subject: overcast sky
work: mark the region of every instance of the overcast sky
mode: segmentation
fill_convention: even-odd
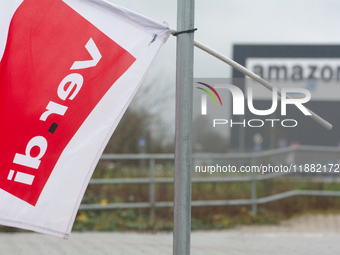
[[[196,0],[195,7],[195,25],[198,29],[195,35],[195,39],[215,49],[228,56],[232,56],[232,44],[237,43],[305,43],[336,44],[340,42],[340,1],[318,0],[242,0]],[[171,27],[176,28],[177,24],[177,0],[109,0],[112,2],[149,17],[160,22],[167,21]],[[195,50],[195,77],[230,77],[231,73],[229,68],[199,50]],[[160,54],[157,60],[161,59],[166,71],[173,71],[175,67],[175,38],[171,37]]]
[[[199,29],[195,34],[195,39],[209,46],[227,56],[232,58],[232,48],[234,43],[255,43],[268,44],[273,43],[284,44],[340,44],[340,1],[328,0],[227,0],[196,0],[195,7],[195,27]],[[141,88],[141,93],[146,87],[152,86],[148,94],[155,97],[159,88],[163,90],[163,100],[152,105],[154,111],[164,112],[165,120],[170,129],[174,129],[174,111],[176,48],[176,38],[171,36],[155,60]],[[176,28],[177,18],[177,0],[109,0],[114,3],[139,13],[160,22],[167,21],[171,27]],[[195,49],[194,78],[226,78],[231,77],[231,68],[198,49]]]

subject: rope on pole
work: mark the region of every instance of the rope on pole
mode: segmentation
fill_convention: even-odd
[[[185,33],[193,33],[198,29],[196,28],[192,29],[176,32],[172,33],[173,36],[177,36],[177,35]]]

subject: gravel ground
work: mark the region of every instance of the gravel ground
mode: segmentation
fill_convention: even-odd
[[[309,255],[310,254],[338,254],[340,246],[340,215],[318,215],[314,216],[305,216],[285,221],[277,226],[244,226],[229,230],[217,231],[193,231],[191,237],[191,255],[206,255],[229,254],[233,255],[244,254],[274,255],[293,254]],[[91,232],[81,233],[73,232],[67,241],[59,238],[33,233],[15,233],[11,234],[5,233],[0,233],[0,254],[13,255],[98,255],[114,254],[121,255],[136,255],[140,254],[157,255],[172,255],[172,233],[156,233],[158,234],[128,232],[124,233],[110,232]]]

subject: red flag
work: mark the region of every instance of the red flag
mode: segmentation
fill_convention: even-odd
[[[103,149],[141,81],[144,74],[159,49],[168,38],[170,31],[162,25],[117,6],[101,1],[24,0],[17,6],[9,25],[7,39],[0,64],[0,142],[0,224],[16,226],[65,237],[69,235],[80,202],[91,175]],[[9,11],[15,1],[0,4]]]

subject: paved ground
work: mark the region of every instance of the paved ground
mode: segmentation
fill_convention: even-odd
[[[246,226],[230,230],[218,231],[198,231],[192,233],[191,252],[192,255],[211,255],[224,254],[237,255],[241,254],[268,255],[282,255],[291,254],[298,255],[321,254],[330,255],[338,254],[340,249],[340,215],[330,215],[326,216],[306,216],[286,221],[278,226]],[[172,255],[172,233],[145,234],[133,233],[88,233],[80,233],[74,232],[68,241],[61,239],[45,235],[30,233],[10,234],[4,233],[0,234],[0,254],[13,255],[102,255],[108,254],[121,255],[136,255],[140,254],[155,255]]]

